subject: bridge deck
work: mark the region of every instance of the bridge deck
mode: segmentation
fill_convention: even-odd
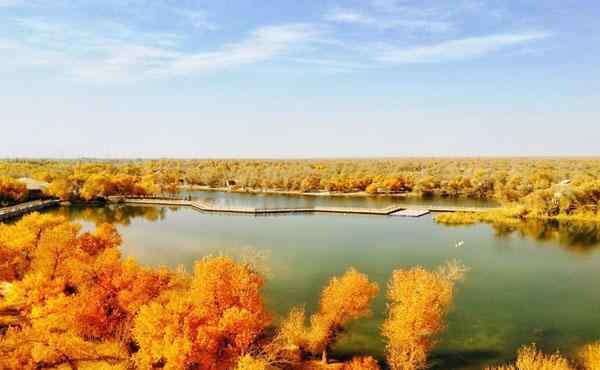
[[[173,206],[187,206],[204,212],[227,213],[253,214],[258,215],[278,214],[301,213],[323,213],[356,214],[389,215],[403,212],[403,216],[418,217],[433,212],[483,212],[491,209],[489,208],[469,207],[422,205],[413,206],[407,205],[394,205],[383,208],[338,207],[327,207],[323,206],[292,208],[264,208],[242,207],[229,207],[215,206],[198,200],[194,200],[159,198],[125,198],[121,197],[112,201],[133,204],[149,204]]]
[[[32,212],[59,205],[61,203],[57,200],[39,200],[23,203],[8,207],[0,208],[0,221],[1,221],[16,217]]]

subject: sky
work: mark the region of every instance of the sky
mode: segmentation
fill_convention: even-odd
[[[593,0],[420,0],[331,0],[177,1],[155,0],[0,0],[0,157],[205,158],[398,157],[411,156],[600,156],[600,2]]]

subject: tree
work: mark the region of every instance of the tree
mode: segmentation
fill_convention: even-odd
[[[592,343],[587,345],[583,347],[579,354],[579,359],[580,357],[581,364],[585,370],[600,370],[600,342],[595,342],[597,343]]]
[[[436,336],[445,328],[445,317],[453,297],[455,283],[461,278],[465,268],[457,263],[450,263],[435,272],[428,271],[421,267],[416,267],[409,270],[395,270],[388,285],[388,316],[382,327],[382,334],[387,342],[387,357],[388,363],[393,370],[414,370],[426,368],[427,355],[434,345]]]
[[[355,357],[351,360],[343,365],[341,370],[380,370],[380,367],[375,359],[369,356],[365,357]]]
[[[27,189],[26,185],[18,181],[6,176],[0,176],[0,202],[18,202],[24,200],[27,196]]]
[[[51,196],[56,197],[62,200],[71,200],[74,196],[74,192],[75,188],[73,184],[66,179],[56,179],[50,183],[45,193]]]
[[[575,368],[570,365],[569,362],[558,353],[550,355],[545,354],[539,351],[534,344],[522,347],[519,351],[517,359],[515,364],[496,367],[489,367],[485,370],[575,370]]]
[[[77,310],[82,307],[99,307],[102,301],[82,297],[94,280],[84,280],[85,272],[97,257],[88,254],[80,248],[79,225],[67,222],[63,217],[34,214],[25,217],[15,224],[2,227],[0,234],[5,239],[2,244],[14,250],[18,250],[22,260],[17,261],[12,281],[4,284],[0,305],[0,368],[58,368],[64,365],[76,367],[86,364],[98,367],[125,367],[124,363],[128,358],[127,349],[123,342],[111,340],[89,340],[88,333],[80,334],[79,327],[82,323],[77,317]],[[100,239],[109,234],[101,230],[95,237]],[[114,245],[114,234],[111,242],[106,240],[105,245]]]
[[[319,311],[310,317],[310,328],[304,328],[305,313],[303,309],[293,309],[288,317],[281,325],[281,334],[290,344],[315,355],[321,354],[323,363],[327,363],[327,348],[335,341],[336,337],[343,329],[348,322],[366,316],[370,313],[370,304],[378,292],[377,284],[369,281],[367,276],[353,268],[349,268],[341,277],[333,277],[322,291]]]
[[[142,307],[134,322],[133,335],[140,349],[135,355],[135,363],[142,368],[147,368],[160,363],[167,369],[194,368],[192,367],[223,369],[233,366],[241,356],[246,352],[269,323],[270,319],[264,308],[260,291],[263,284],[263,279],[246,265],[237,264],[228,257],[207,257],[196,263],[190,288],[182,291],[172,291],[160,299]]]

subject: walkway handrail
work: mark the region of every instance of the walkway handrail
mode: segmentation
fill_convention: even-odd
[[[145,203],[150,204],[158,204],[180,206],[189,206],[201,211],[231,213],[258,214],[305,213],[313,212],[318,213],[362,214],[387,215],[404,210],[426,210],[434,212],[481,212],[489,210],[489,208],[466,207],[446,206],[428,206],[420,205],[416,206],[406,205],[392,205],[382,208],[339,207],[316,206],[275,208],[235,207],[227,207],[212,205],[197,199],[191,200],[183,198],[167,197],[169,198],[152,196],[154,197],[121,197],[121,201],[141,204]]]

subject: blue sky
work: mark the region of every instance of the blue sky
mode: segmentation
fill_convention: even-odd
[[[304,157],[526,155],[600,155],[600,1],[543,0],[497,1],[475,0],[251,1],[43,0],[0,0],[0,157]]]

